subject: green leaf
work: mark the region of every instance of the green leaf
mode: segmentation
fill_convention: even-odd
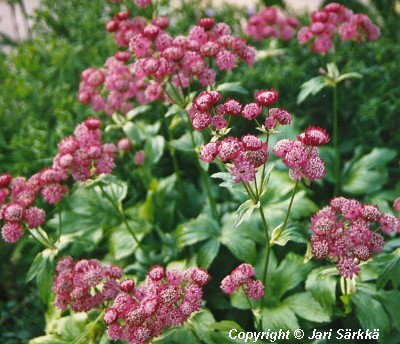
[[[327,87],[328,85],[324,76],[317,76],[307,81],[300,86],[301,90],[298,96],[297,100],[297,104],[300,104],[307,98],[311,95],[315,95],[320,92],[323,88]]]
[[[333,307],[336,303],[336,290],[337,278],[331,275],[320,278],[320,273],[325,270],[322,266],[311,271],[308,275],[306,280],[305,289],[311,293],[312,297],[320,303],[322,307],[326,310],[328,315],[332,316]]]
[[[70,342],[69,340],[65,340],[55,335],[51,334],[49,335],[47,335],[34,338],[29,341],[29,344],[70,344]]]
[[[258,304],[260,303],[255,300],[249,298],[245,295],[237,292],[234,293],[230,295],[230,300],[232,307],[233,307],[244,310],[253,309],[258,308],[256,307],[260,305]]]
[[[390,327],[389,318],[382,305],[376,298],[376,290],[372,285],[368,285],[364,283],[358,284],[356,293],[351,295],[351,299],[355,306],[355,312],[357,317],[360,322],[361,326],[364,330],[369,329],[380,329],[380,331],[385,332]]]
[[[298,323],[297,319],[293,311],[288,307],[284,305],[280,305],[280,306],[272,308],[264,308],[263,313],[262,329],[265,331],[271,330],[272,331],[279,331],[280,329],[284,331],[297,329],[300,327]]]
[[[134,253],[138,246],[136,242],[132,236],[126,228],[122,223],[121,225],[113,229],[109,239],[109,250],[114,259],[119,260],[128,256]],[[137,229],[135,225],[137,223],[131,221],[130,226],[133,230],[137,238],[140,242],[144,235],[143,233],[138,233],[136,229]]]
[[[126,182],[120,180],[114,176],[110,175],[106,175],[99,181],[103,186],[103,190],[107,195],[111,199],[116,203],[120,203],[126,198],[128,190],[128,186]],[[100,188],[96,185],[95,190],[99,197],[100,198],[104,197],[103,193]]]
[[[36,256],[26,276],[26,283],[34,279],[42,267],[43,263],[43,253],[41,252],[39,252]]]
[[[201,133],[198,131],[194,131],[193,133],[195,144],[194,148],[193,145],[190,133],[187,132],[178,139],[170,141],[169,144],[171,146],[178,150],[186,152],[191,152],[195,151],[195,147],[198,147],[202,144],[203,140]]]
[[[395,150],[387,148],[375,148],[368,154],[363,156],[359,159],[350,161],[349,163],[350,167],[346,165],[347,172],[345,175],[343,186],[343,191],[353,194],[371,194],[377,191],[379,191],[388,180],[388,172],[385,166],[387,163],[395,158],[397,154]]]
[[[188,246],[204,240],[212,238],[216,238],[220,232],[218,224],[212,219],[208,216],[201,213],[199,217],[184,224],[178,227],[177,231],[178,235],[178,243],[180,247]]]
[[[38,290],[40,299],[45,303],[47,303],[49,299],[53,282],[54,269],[55,265],[54,257],[47,257],[43,259],[41,269],[37,273],[36,277],[36,281],[38,286]]]
[[[301,243],[308,243],[309,240],[307,238],[304,234],[298,227],[296,224],[292,223],[288,224],[284,230],[282,232],[283,223],[277,227],[272,231],[270,243],[272,245],[277,244],[281,246],[285,246],[289,240],[290,241]]]
[[[383,288],[387,283],[390,279],[392,281],[394,288],[397,289],[400,284],[400,249],[398,249],[386,257],[387,258],[391,257],[391,260],[385,263],[381,269],[378,277],[376,282],[376,286],[377,290]]]
[[[174,104],[170,106],[165,114],[166,119],[167,118],[174,115],[178,114],[184,110],[177,104]]]
[[[240,205],[235,214],[236,214],[236,219],[234,225],[234,227],[239,227],[242,222],[246,220],[250,217],[254,210],[260,207],[260,201],[255,204],[253,200],[249,199],[242,204]]]
[[[233,221],[234,217],[232,214],[228,214],[223,217],[222,231],[219,238],[222,244],[224,244],[238,259],[250,262],[255,259],[256,253],[255,236],[249,231],[244,228],[235,228]]]
[[[321,322],[330,322],[330,316],[326,310],[313,298],[310,292],[304,292],[292,295],[286,298],[282,303],[287,306],[298,316],[307,320],[320,323]]]
[[[219,186],[227,188],[232,192],[234,192],[238,191],[242,193],[247,195],[247,193],[245,189],[241,183],[240,184],[235,182],[233,178],[231,173],[227,172],[218,172],[211,175],[212,178],[220,179],[224,180],[223,181]]]
[[[218,240],[214,239],[210,239],[200,246],[200,247],[197,254],[197,261],[198,265],[206,269],[208,269],[216,257],[219,251],[220,246],[220,242]]]
[[[147,105],[140,105],[129,111],[126,115],[127,120],[131,120],[140,114],[144,113],[151,109],[151,106]]]
[[[269,282],[266,287],[267,296],[276,300],[280,300],[283,295],[288,291],[294,288],[303,281],[311,269],[311,264],[304,264],[304,260],[302,256],[289,252],[286,256],[284,260],[280,263],[278,267],[270,273],[269,278]]]
[[[159,135],[157,135],[157,136],[149,138],[146,142],[145,147],[144,145],[145,159],[145,164],[149,164],[151,166],[157,163],[160,159],[163,153],[165,144],[165,140],[163,136]]]
[[[364,77],[359,73],[355,72],[349,72],[351,73],[346,73],[339,76],[336,80],[337,83],[339,83],[344,80],[349,79],[360,79]]]
[[[396,290],[391,290],[389,291],[380,291],[378,294],[378,299],[382,304],[384,307],[390,318],[390,324],[392,324],[399,332],[400,330],[400,291]]]
[[[231,92],[238,93],[246,95],[248,94],[248,91],[242,86],[241,86],[240,82],[227,82],[229,83],[224,83],[219,85],[216,90],[217,91],[222,93],[227,92]]]

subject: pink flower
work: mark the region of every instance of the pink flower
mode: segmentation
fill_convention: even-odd
[[[257,299],[261,298],[264,294],[264,287],[261,281],[252,278],[255,274],[254,268],[250,264],[242,264],[233,270],[230,275],[226,276],[221,282],[220,288],[224,293],[231,294],[235,292],[238,288],[243,287],[246,295],[253,299]]]

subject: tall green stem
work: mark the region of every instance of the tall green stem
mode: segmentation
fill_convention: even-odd
[[[293,203],[297,188],[299,181],[296,181],[296,182],[293,189],[292,194],[287,211],[283,224],[281,232],[286,228],[287,222],[290,214],[291,208]]]
[[[173,139],[172,133],[170,128],[168,125],[168,129],[169,141],[167,145],[169,152],[171,156],[174,170],[175,174],[177,178],[179,197],[180,195],[180,200],[183,201],[185,200],[184,195],[185,195],[183,187],[181,174],[175,152],[176,152],[175,148],[173,147],[169,144]]]
[[[332,110],[333,114],[333,135],[334,157],[334,172],[335,182],[334,191],[334,195],[339,195],[341,191],[340,165],[340,156],[338,146],[338,104],[337,88],[337,84],[334,84],[333,91],[333,106]]]
[[[199,159],[196,159],[203,183],[205,187],[208,200],[213,218],[219,222],[220,220],[217,208],[216,203],[212,194],[208,176],[200,164]],[[192,128],[189,128],[189,131],[191,139],[193,149],[195,149],[196,145]]]
[[[126,218],[125,214],[121,208],[115,202],[105,191],[101,184],[99,184],[100,189],[104,197],[111,203],[118,213],[119,214],[122,221],[138,247],[141,248],[142,251],[148,260],[149,258],[148,253],[142,248],[140,242],[134,232]]]

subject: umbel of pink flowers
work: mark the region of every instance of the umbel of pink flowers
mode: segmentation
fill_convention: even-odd
[[[312,252],[315,257],[319,259],[327,258],[337,263],[337,267],[341,275],[351,279],[360,272],[359,264],[371,258],[373,253],[382,251],[384,244],[384,239],[381,233],[388,235],[392,233],[400,233],[400,219],[392,214],[386,213],[381,213],[377,206],[368,204],[363,204],[356,200],[339,197],[335,197],[330,201],[330,205],[317,212],[311,219],[312,241]]]
[[[244,29],[245,34],[257,40],[261,40],[267,38],[280,38],[284,40],[290,40],[294,37],[299,24],[298,19],[292,16],[286,18],[277,7],[264,7],[257,13],[249,17]]]
[[[82,104],[89,104],[97,112],[105,111],[109,115],[116,111],[125,115],[133,106],[133,100],[143,105],[156,100],[169,99],[163,88],[168,79],[176,88],[183,89],[187,88],[193,80],[197,80],[205,87],[215,84],[216,70],[232,70],[240,59],[251,66],[255,61],[256,50],[248,44],[243,38],[232,36],[230,27],[224,23],[214,23],[214,18],[200,18],[197,25],[192,27],[186,37],[182,35],[173,37],[165,31],[170,21],[165,17],[156,17],[148,25],[143,18],[137,17],[130,19],[130,12],[119,12],[107,23],[106,30],[115,33],[115,39],[118,45],[123,46],[129,45],[129,51],[120,51],[108,59],[103,68],[88,68],[82,73],[78,99]],[[212,67],[208,64],[213,60]]]
[[[367,40],[373,41],[377,40],[380,35],[380,29],[372,23],[371,19],[366,14],[354,14],[353,11],[337,3],[331,3],[321,10],[312,12],[311,15],[311,22],[309,26],[301,28],[298,34],[298,39],[300,44],[304,44],[308,42],[312,42],[310,48],[314,53],[324,54],[333,48],[335,36],[338,36],[341,41],[355,41],[361,43]]]
[[[189,110],[189,114],[194,130],[201,130],[207,129],[212,132],[223,133],[227,131],[231,117],[241,117],[247,120],[256,122],[258,127],[260,122],[264,124],[260,128],[269,135],[275,131],[281,125],[289,125],[292,120],[292,115],[283,108],[271,108],[278,101],[278,94],[274,89],[258,91],[255,95],[255,102],[243,106],[238,100],[229,99],[218,105],[221,97],[217,91],[209,91],[203,92],[193,100],[193,106]],[[213,137],[210,142],[205,144],[202,148],[200,155],[202,161],[211,162],[218,158],[229,167],[235,183],[243,182],[247,184],[254,180],[257,169],[269,160],[268,143],[252,133],[243,135],[240,139],[230,136],[224,138],[218,137]],[[326,171],[324,162],[319,156],[318,146],[325,145],[329,140],[329,136],[323,128],[310,126],[303,133],[298,136],[296,141],[285,139],[278,142],[272,151],[277,156],[283,158],[283,163],[290,168],[289,175],[293,180],[298,181],[303,178],[312,181],[322,178]]]
[[[165,270],[162,266],[156,265],[151,268],[143,284],[136,286],[133,280],[125,280],[120,283],[120,292],[105,313],[104,320],[107,325],[107,335],[111,341],[122,339],[130,343],[145,344],[161,334],[163,330],[169,327],[181,325],[192,313],[198,311],[202,304],[203,286],[209,282],[210,276],[203,268],[190,268],[182,272],[176,269]]]
[[[0,218],[4,223],[2,229],[2,236],[5,242],[15,243],[21,237],[25,228],[31,229],[40,226],[45,220],[45,214],[44,210],[33,205],[39,192],[42,197],[47,203],[52,204],[59,202],[70,189],[63,183],[71,176],[75,181],[82,182],[90,178],[104,173],[109,175],[114,167],[114,160],[117,149],[114,144],[102,144],[100,127],[101,121],[96,117],[89,117],[86,121],[78,125],[75,130],[74,135],[63,139],[58,145],[58,154],[54,157],[52,166],[44,169],[28,178],[22,177],[13,177],[9,174],[0,175]]]

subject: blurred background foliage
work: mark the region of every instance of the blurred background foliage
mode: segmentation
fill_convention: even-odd
[[[0,173],[10,172],[14,175],[29,175],[50,164],[60,139],[71,134],[75,125],[94,113],[88,106],[82,106],[76,98],[81,72],[90,66],[100,67],[116,50],[113,38],[103,29],[114,8],[105,6],[105,0],[81,1],[77,0],[59,1],[43,0],[34,15],[33,37],[0,52],[0,78],[2,85],[0,96]],[[400,21],[392,0],[363,2],[338,0],[357,12],[363,12],[376,19],[383,33],[377,42],[366,43],[354,49],[349,44],[336,53],[338,67],[361,73],[364,79],[345,82],[339,87],[341,152],[349,179],[347,191],[349,196],[376,203],[385,211],[399,190],[399,159],[392,154],[400,147],[399,126],[400,93],[398,59],[400,55]],[[211,231],[206,240],[188,239],[196,225],[204,220],[201,216],[205,197],[199,178],[188,173],[197,158],[183,149],[177,151],[178,162],[182,169],[186,187],[184,211],[171,175],[171,161],[164,144],[152,142],[151,137],[160,133],[166,136],[165,122],[153,131],[140,126],[140,119],[137,125],[147,153],[156,157],[153,163],[134,170],[131,156],[120,155],[116,174],[129,185],[130,192],[124,198],[125,210],[131,217],[140,216],[139,232],[146,237],[145,244],[157,248],[159,262],[167,263],[191,256],[195,262],[208,264],[212,275],[224,277],[244,256],[237,246],[245,242],[255,265],[262,266],[255,256],[263,240],[250,230],[253,224],[244,224],[253,237],[233,236],[224,239],[224,225],[217,241]],[[259,51],[259,60],[252,68],[242,65],[225,75],[224,82],[240,81],[249,94],[232,94],[246,102],[250,102],[255,89],[276,88],[279,93],[279,105],[295,115],[294,135],[308,125],[331,126],[331,94],[329,88],[297,105],[297,97],[302,84],[319,73],[318,68],[329,61],[310,53],[306,46],[300,46],[296,40],[285,42],[266,40],[259,42],[249,40]],[[0,241],[0,343],[25,343],[31,338],[43,334],[45,322],[44,315],[46,308],[37,297],[37,288],[34,282],[26,283],[25,277],[34,258],[40,249],[26,237],[13,246]],[[106,260],[126,266],[126,272],[145,271],[138,256],[133,259],[131,238],[125,234],[113,212],[98,212],[99,207],[107,210],[110,205],[93,202],[93,190],[79,190],[64,203],[65,229],[71,237],[83,239],[67,246],[68,252],[88,257],[104,256]],[[218,286],[216,277],[206,292],[206,298],[216,320],[233,319],[246,329],[252,326],[249,312],[239,308],[232,311],[227,300],[216,298]],[[299,207],[294,216],[303,230],[307,231],[307,218],[328,202],[331,193],[330,186],[316,183],[312,190],[307,189],[307,197],[299,198]],[[208,2],[186,1],[175,11],[170,33],[187,33],[189,27],[211,11]],[[288,178],[277,171],[269,196],[277,202],[266,203],[266,209],[278,212],[286,207]],[[248,15],[246,9],[225,5],[212,11],[216,21],[226,21],[239,35],[242,22]],[[224,219],[226,228],[230,225],[230,217],[237,207],[237,200],[226,190],[222,190],[214,183],[211,191],[223,202],[220,209],[228,214]],[[275,266],[286,259],[298,262],[300,254],[304,254],[304,245],[291,243],[275,250]],[[347,322],[353,326],[367,320],[349,316],[344,319],[340,304],[331,311],[337,317],[332,326],[341,329]],[[315,272],[301,270],[295,289],[301,291],[307,278],[308,291],[313,292]],[[364,179],[357,174],[372,158],[373,164],[363,184],[351,185],[351,178]],[[373,293],[366,287],[355,302],[360,314],[366,311],[363,296]],[[92,232],[90,236],[74,229],[83,222]],[[326,292],[336,288],[331,278],[326,284]],[[230,262],[225,267],[211,263],[215,260]],[[383,291],[373,297],[384,299],[389,296]],[[301,24],[307,23],[307,14],[299,17]],[[183,131],[178,126],[175,132],[176,140]],[[393,282],[387,279],[386,289],[393,288]],[[168,15],[167,0],[161,9]],[[55,225],[56,219],[49,221],[49,230]],[[372,180],[375,184],[373,190],[368,190]],[[169,204],[162,210],[158,204]],[[297,252],[286,258],[288,251]],[[271,217],[271,225],[278,221]],[[309,266],[318,270],[318,264]],[[275,1],[283,6],[285,1]],[[301,324],[309,327],[309,321]],[[162,225],[164,233],[158,232]],[[390,332],[396,336],[398,330]]]

